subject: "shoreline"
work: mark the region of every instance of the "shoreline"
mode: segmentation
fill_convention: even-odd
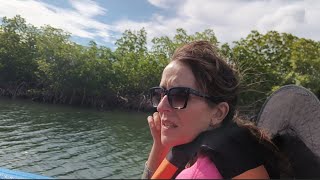
[[[87,102],[83,104],[77,103],[68,104],[70,103],[64,103],[60,101],[40,101],[41,97],[30,97],[25,95],[23,96],[12,96],[4,95],[0,94],[0,99],[11,101],[30,102],[39,104],[54,105],[62,106],[67,107],[83,108],[85,109],[99,111],[103,112],[108,111],[136,112],[149,113],[154,111],[154,109],[148,101],[148,99],[144,98],[134,98],[130,97],[125,99],[123,97],[119,98],[114,98],[113,101],[107,101],[107,99],[100,98],[95,98],[96,102],[99,101],[99,103],[93,104],[95,103],[90,103],[90,101],[85,101]]]

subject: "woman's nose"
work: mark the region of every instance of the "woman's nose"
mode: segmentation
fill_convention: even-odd
[[[171,109],[171,108],[168,97],[166,94],[160,101],[157,107],[157,111],[160,112],[170,111]]]

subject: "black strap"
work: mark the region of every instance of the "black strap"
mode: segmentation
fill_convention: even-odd
[[[237,124],[233,123],[228,125],[218,128],[208,133],[201,148],[201,151],[206,153],[214,163],[223,177],[226,178],[231,178],[241,174],[246,171],[257,167],[261,165],[265,165],[266,159],[272,156],[264,146],[258,142],[257,138],[252,135],[250,131],[246,128],[240,127]]]

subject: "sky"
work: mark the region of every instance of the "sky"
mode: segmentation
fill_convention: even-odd
[[[67,32],[71,33],[73,41],[86,46],[90,40],[94,40],[97,44],[109,47],[114,46],[115,41],[120,38],[122,33],[127,29],[134,30],[139,30],[145,28],[149,42],[154,37],[168,36],[173,38],[177,28],[182,28],[186,30],[188,34],[192,34],[196,32],[201,32],[207,29],[212,29],[215,33],[217,38],[220,43],[231,43],[246,37],[252,30],[256,30],[261,33],[265,33],[271,30],[282,32],[290,33],[296,36],[320,41],[320,0],[0,0],[0,17],[6,17],[11,18],[18,14],[25,18],[27,22],[35,26],[40,27],[44,25],[50,25],[54,27],[62,29]]]

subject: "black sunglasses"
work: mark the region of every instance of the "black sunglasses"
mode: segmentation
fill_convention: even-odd
[[[201,97],[205,98],[215,103],[216,103],[222,100],[222,97],[215,97],[204,94],[196,90],[190,88],[184,87],[174,87],[167,90],[161,87],[154,87],[150,89],[150,93],[151,101],[153,107],[157,107],[164,96],[167,95],[170,106],[175,109],[182,109],[186,108],[189,96],[191,94]]]

